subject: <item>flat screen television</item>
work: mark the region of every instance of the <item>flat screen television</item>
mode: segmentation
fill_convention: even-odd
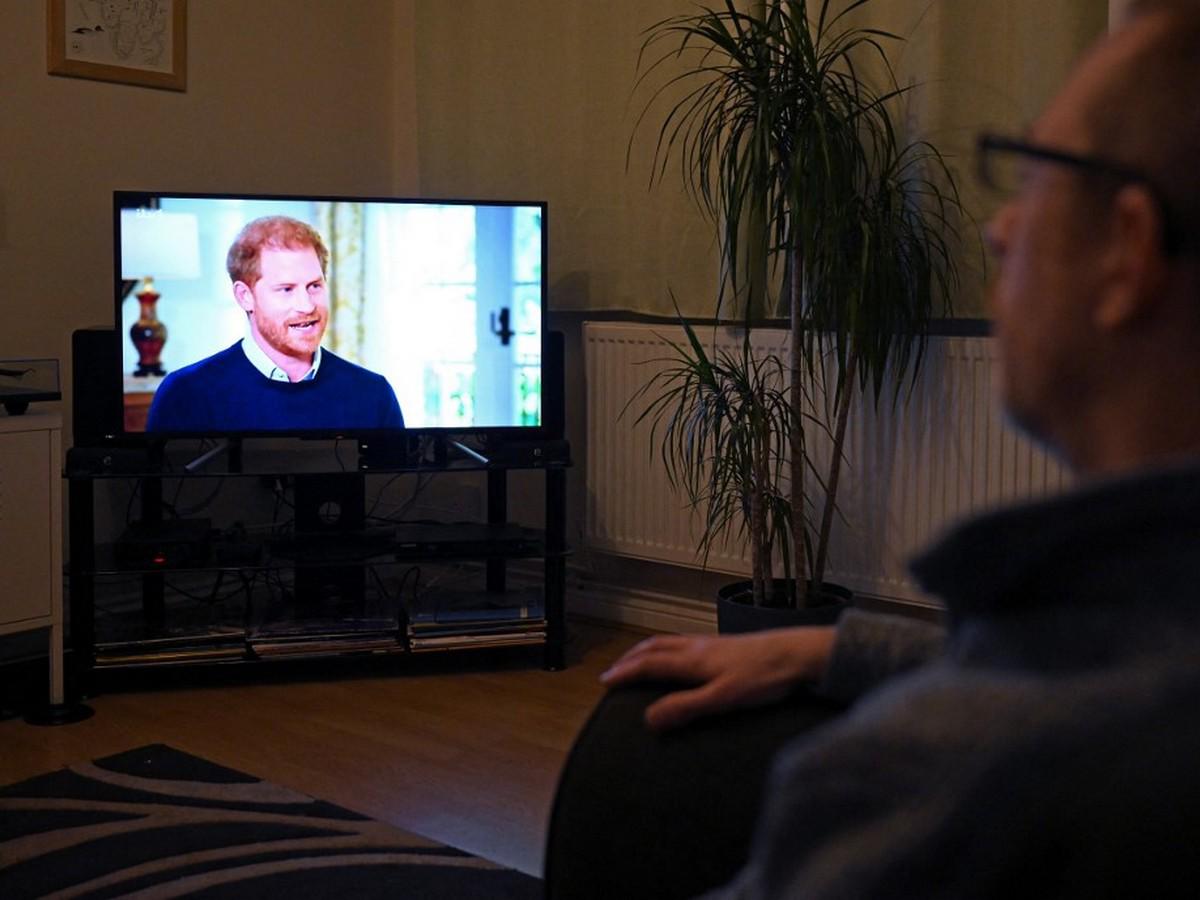
[[[277,436],[366,438],[383,433],[499,434],[533,439],[546,436],[543,393],[547,298],[547,212],[546,203],[316,196],[283,196],[116,191],[113,202],[116,351],[109,373],[119,378],[123,417],[120,435],[156,438]]]

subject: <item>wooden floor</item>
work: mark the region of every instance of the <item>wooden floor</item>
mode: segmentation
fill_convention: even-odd
[[[333,658],[303,665],[274,664],[186,674],[150,670],[112,680],[90,701],[95,717],[69,726],[37,727],[16,719],[0,722],[0,785],[149,743],[161,743],[329,801],[532,874],[541,873],[545,835],[554,789],[569,746],[602,692],[596,676],[643,635],[594,623],[570,622],[566,671],[545,672],[536,653],[446,654],[358,662]]]

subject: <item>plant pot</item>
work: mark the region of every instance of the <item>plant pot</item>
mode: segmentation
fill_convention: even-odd
[[[718,590],[718,631],[722,634],[739,634],[767,629],[803,625],[833,625],[853,599],[853,593],[843,586],[824,582],[814,598],[810,590],[809,605],[799,609],[783,605],[788,597],[788,580],[776,578],[772,583],[767,605],[755,606],[752,602],[752,582],[747,580],[728,584]]]

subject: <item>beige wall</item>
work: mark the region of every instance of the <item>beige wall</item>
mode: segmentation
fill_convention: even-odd
[[[652,194],[646,189],[650,169],[643,153],[637,157],[631,173],[625,173],[625,155],[637,108],[630,100],[643,28],[688,6],[681,0],[454,0],[421,0],[417,7],[418,114],[422,188],[426,195],[535,198],[549,201],[551,300],[553,309],[669,309],[668,287],[683,297],[710,295],[716,276],[710,228],[698,218],[673,179]]]
[[[631,98],[642,29],[663,18],[695,7],[683,0],[455,0],[419,0],[417,8],[417,69],[422,189],[429,194],[544,197],[550,201],[552,306],[557,309],[623,309],[671,313],[670,288],[690,313],[711,314],[716,277],[711,228],[681,195],[681,179],[673,172],[651,194],[646,191],[654,129],[642,131],[628,173],[624,157],[640,100]],[[988,211],[987,200],[975,195],[970,150],[980,128],[1019,130],[1052,93],[1079,52],[1105,28],[1109,0],[876,0],[860,10],[856,23],[892,30],[908,40],[891,53],[902,84],[918,84],[911,96],[911,122],[952,156],[973,212],[982,218]],[[958,314],[981,315],[982,274],[977,244],[968,254]]]
[[[63,359],[64,386],[69,385],[71,330],[112,321],[111,193],[114,188],[251,192],[410,193],[417,189],[412,40],[413,0],[354,0],[353,4],[315,0],[193,0],[188,9],[188,89],[183,93],[47,75],[45,5],[43,0],[5,2],[5,26],[0,32],[0,265],[4,286],[0,357],[45,356]]]
[[[947,0],[878,0],[872,5],[881,16],[878,26],[892,30],[908,39],[896,58],[900,84],[914,86],[910,98],[912,116],[920,135],[934,143],[947,156],[957,176],[965,207],[981,226],[993,211],[997,201],[978,185],[973,168],[973,143],[981,130],[1017,134],[1026,128],[1057,90],[1081,54],[1107,27],[1110,0],[982,0],[966,3]],[[980,245],[964,246],[960,259],[961,287],[954,314],[962,316],[983,316],[986,273]]]

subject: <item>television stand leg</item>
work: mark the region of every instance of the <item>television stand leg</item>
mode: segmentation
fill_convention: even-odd
[[[160,573],[152,572],[141,575],[143,618],[146,625],[156,633],[164,627],[165,613],[164,576]],[[142,522],[147,525],[160,525],[163,520],[162,495],[162,479],[158,477],[146,477],[141,480],[142,502]]]
[[[491,525],[502,525],[507,522],[507,472],[502,469],[490,469],[487,473],[487,522]],[[487,557],[486,562],[486,590],[490,593],[503,594],[506,589],[506,559],[502,557]]]
[[[544,661],[544,669],[556,672],[565,668],[566,627],[565,623],[566,549],[566,474],[563,468],[553,468],[546,471],[545,519],[544,610],[547,627]]]

